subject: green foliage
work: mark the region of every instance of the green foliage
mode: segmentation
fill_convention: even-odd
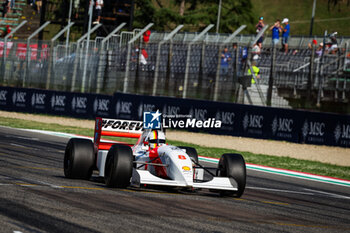
[[[291,36],[302,35],[309,35],[311,18],[312,14],[313,0],[306,1],[274,0],[251,0],[253,5],[254,21],[256,24],[258,21],[258,17],[263,15],[265,24],[272,25],[275,21],[277,19],[289,18],[291,27]],[[317,35],[322,36],[326,30],[330,32],[338,31],[338,36],[350,36],[350,28],[348,24],[350,16],[350,5],[348,0],[336,1],[337,2],[334,6],[334,0],[317,0],[314,25],[313,31],[313,35]],[[271,36],[271,32],[269,30],[264,34],[267,36]]]
[[[185,24],[185,31],[200,31],[208,25],[211,24],[216,24],[218,11],[218,2],[209,0],[189,0],[185,1],[185,7],[183,16],[180,15],[180,8],[181,0],[163,1],[156,1],[156,4],[151,1],[143,0],[136,0],[134,27],[138,27],[142,28],[152,21],[155,24],[153,29],[161,31],[172,29],[181,24]],[[223,1],[220,22],[220,33],[230,33],[242,24],[253,25],[252,8],[251,0],[229,0],[227,1]]]
[[[252,14],[252,6],[251,1],[232,1],[226,2],[226,0],[224,5],[223,3],[222,12],[222,19],[220,25],[220,32],[231,32],[235,29],[236,29],[243,24],[247,25],[250,32],[254,32],[254,26],[253,28],[254,20]]]

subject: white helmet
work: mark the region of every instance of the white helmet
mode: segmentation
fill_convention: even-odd
[[[166,143],[165,133],[159,130],[151,130],[153,131],[149,132],[148,137],[147,136],[146,141],[148,141],[150,148],[153,149],[157,147],[162,146]]]

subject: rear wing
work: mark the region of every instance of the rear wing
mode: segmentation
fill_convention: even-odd
[[[143,131],[143,121],[134,121],[114,119],[109,119],[105,118],[97,117],[95,122],[94,141],[94,145],[96,149],[101,150],[108,150],[115,143],[109,142],[101,142],[101,136],[123,137],[132,138],[139,138]]]

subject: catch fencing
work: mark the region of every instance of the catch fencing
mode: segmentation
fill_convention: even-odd
[[[90,93],[112,94],[116,92],[158,96],[163,96],[209,100],[239,103],[248,103],[256,105],[267,105],[286,108],[290,108],[287,99],[292,95],[296,96],[303,92],[310,92],[318,102],[327,97],[345,101],[349,100],[350,81],[348,73],[350,68],[349,47],[346,39],[338,39],[339,51],[334,54],[328,54],[318,57],[314,54],[316,49],[307,45],[315,38],[291,38],[288,54],[280,50],[280,45],[272,48],[269,37],[264,40],[262,51],[258,55],[252,52],[252,41],[254,36],[237,36],[228,43],[223,43],[230,35],[207,34],[198,41],[192,40],[198,35],[194,33],[178,33],[170,40],[164,40],[167,33],[152,33],[149,42],[145,43],[141,38],[129,43],[141,31],[136,29],[132,32],[123,32],[113,35],[102,47],[102,38],[98,37],[88,42],[84,40],[80,43],[70,43],[67,48],[65,43],[46,41],[34,41],[28,46],[25,41],[9,41],[4,47],[4,42],[0,42],[1,71],[0,84],[4,86],[46,89],[51,90]],[[260,75],[255,84],[250,84],[252,76],[247,73],[248,67],[255,64],[260,70]],[[227,68],[223,69],[221,59],[222,51],[226,46],[230,55]],[[245,93],[250,98],[243,98]],[[253,92],[257,92],[256,99]]]

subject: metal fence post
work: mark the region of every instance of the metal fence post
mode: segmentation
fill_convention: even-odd
[[[48,69],[46,85],[46,89],[49,89],[50,87],[51,82],[51,78],[52,72],[51,71],[53,63],[53,57],[54,43],[64,32],[68,30],[68,28],[69,28],[74,25],[74,22],[72,22],[54,36],[51,40],[50,51],[49,56],[50,56],[49,60]]]
[[[216,75],[215,81],[214,94],[213,100],[216,101],[218,100],[219,87],[220,79],[221,61],[221,55],[222,51],[224,48],[226,46],[246,27],[246,25],[242,25],[233,33],[227,38],[221,46],[219,46],[218,57],[218,63]],[[262,31],[261,35],[263,33]]]
[[[27,42],[26,58],[25,64],[26,62],[24,73],[22,86],[25,87],[26,78],[30,75],[28,75],[29,71],[29,62],[30,54],[29,56],[30,42],[33,37],[34,37],[48,25],[50,24],[50,21],[48,21],[40,27],[28,37]],[[37,50],[39,54],[39,45],[37,49]]]
[[[81,54],[80,51],[80,42],[77,42],[77,44],[75,52],[74,64],[73,69],[73,73],[71,83],[71,92],[73,92],[75,88],[75,84],[76,80],[77,72],[79,60]]]
[[[46,88],[47,89],[51,88],[50,87],[51,77],[51,69],[53,61],[53,52],[54,42],[51,40],[50,44],[49,55],[48,71],[47,75]]]
[[[129,73],[130,60],[131,52],[131,44],[128,44],[127,47],[127,58],[125,72],[124,82],[123,89],[123,93],[126,93],[128,89]]]
[[[269,81],[269,85],[267,95],[266,105],[269,106],[271,106],[272,96],[273,85],[274,81],[275,69],[276,63],[275,65],[276,55],[276,48],[275,44],[273,44],[272,49],[271,66]]]
[[[77,47],[76,47],[74,63],[73,73],[71,87],[71,91],[73,92],[75,88],[75,84],[76,80],[78,66],[79,60],[81,56],[81,52],[80,45],[83,40],[87,37],[89,33],[88,32],[86,33],[78,39],[77,43]],[[90,33],[92,33],[99,28],[103,24],[98,24],[93,29],[92,28]]]
[[[220,79],[221,67],[221,57],[222,51],[224,47],[223,45],[219,46],[218,47],[218,56],[217,60],[218,60],[217,64],[217,68],[216,73],[214,85],[214,93],[213,100],[216,101],[218,100],[218,95]]]
[[[319,107],[320,107],[321,101],[322,96],[323,98],[323,64],[321,64],[319,74],[320,72],[319,79],[319,83],[318,90],[317,101],[316,106]]]
[[[131,45],[138,39],[142,36],[144,32],[145,32],[155,24],[151,23],[150,23],[143,29],[134,37],[129,41],[128,42],[128,47],[127,56],[126,67],[124,80],[123,93],[126,93],[128,89],[129,69],[130,63],[131,49]],[[140,50],[141,53],[141,48],[139,48]]]
[[[309,75],[308,79],[307,88],[307,100],[308,102],[311,101],[312,92],[312,88],[314,81],[314,67],[315,51],[315,47],[312,43],[312,49],[310,57]]]
[[[105,43],[113,36],[125,26],[126,24],[127,23],[123,22],[116,28],[106,37],[102,40],[101,45],[99,51],[99,57],[98,70],[96,88],[96,92],[99,94],[101,92],[102,82],[103,82],[102,78],[104,73],[102,61],[102,58],[105,58],[107,54],[107,51],[105,47]]]
[[[88,29],[87,44],[86,46],[85,59],[83,73],[83,77],[81,91],[83,94],[85,91],[85,87],[87,67],[88,59],[89,48],[90,36],[92,32],[91,31],[91,27],[93,11],[93,2],[90,1],[89,10],[89,14]],[[96,25],[99,26],[100,24]]]
[[[196,94],[197,98],[201,98],[203,97],[203,93],[201,91],[203,84],[203,79],[204,71],[203,69],[205,65],[205,50],[206,42],[204,41],[202,41],[201,56],[200,55],[199,70],[199,74],[197,87]]]
[[[169,45],[168,54],[168,58],[166,70],[165,85],[164,89],[165,87],[164,93],[171,93],[170,89],[169,88],[171,76],[171,65],[173,57],[173,41],[171,38]]]
[[[7,42],[10,37],[25,24],[27,23],[27,20],[24,20],[14,29],[8,34],[6,35],[4,39],[3,56],[2,62],[1,77],[3,80],[4,81],[5,81],[5,77],[6,71],[5,73],[6,66],[6,62],[7,46]]]
[[[320,60],[319,78],[318,89],[317,101],[316,106],[319,107],[320,107],[321,101],[322,96],[323,98],[323,74],[324,58],[326,43],[327,30],[325,30],[323,38],[323,43],[324,45],[322,50],[322,54]]]
[[[66,41],[65,56],[69,55],[68,54],[68,50],[70,35],[70,28],[68,28],[66,36]],[[75,0],[70,0],[69,8],[68,21],[68,26],[71,22],[72,9],[73,1]]]
[[[348,49],[349,45],[347,41],[345,44],[345,45],[344,61],[343,62],[343,73],[346,69],[347,63],[346,64],[347,59]],[[342,95],[342,99],[345,100],[346,86],[347,83],[344,75],[343,90]]]
[[[176,33],[182,29],[183,25],[178,25],[177,27],[158,44],[158,48],[156,60],[155,74],[154,78],[153,87],[152,95],[154,96],[156,95],[157,85],[158,81],[159,71],[160,55],[161,47],[164,43],[168,41],[174,37]]]
[[[185,78],[184,79],[183,93],[182,98],[186,98],[187,94],[187,90],[189,74],[189,67],[191,52],[191,46],[200,39],[213,27],[214,27],[214,24],[210,24],[198,35],[192,40],[188,46],[188,50],[186,62]]]

